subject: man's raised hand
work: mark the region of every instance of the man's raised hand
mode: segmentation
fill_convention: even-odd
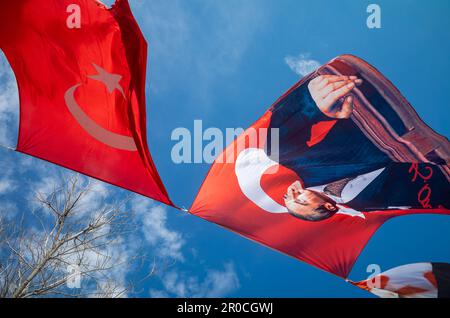
[[[308,87],[310,93],[318,108],[327,116],[331,118],[346,119],[351,116],[353,109],[353,96],[351,95],[347,96],[356,86],[361,84],[362,80],[354,76],[322,75],[315,78],[309,82]],[[343,99],[343,102],[339,106],[338,101]]]

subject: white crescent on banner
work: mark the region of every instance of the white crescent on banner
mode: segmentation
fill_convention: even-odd
[[[277,165],[278,163],[269,158],[263,149],[253,148],[249,148],[244,150],[238,155],[235,166],[235,172],[241,190],[245,196],[259,207],[264,210],[271,213],[286,213],[288,212],[287,208],[279,204],[270,197],[261,187],[261,180],[262,176],[268,169]]]

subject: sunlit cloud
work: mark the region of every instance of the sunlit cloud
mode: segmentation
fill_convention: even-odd
[[[297,56],[286,56],[284,60],[285,60],[285,62],[293,72],[300,76],[305,76],[313,72],[320,67],[321,63],[316,60],[309,58],[310,54],[300,54]]]

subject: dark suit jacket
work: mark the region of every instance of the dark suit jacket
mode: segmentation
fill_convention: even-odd
[[[446,177],[444,176],[438,166],[427,164],[423,164],[415,165],[407,163],[390,163],[380,175],[374,180],[354,199],[345,204],[356,210],[363,211],[377,210],[396,207],[427,208],[437,208],[442,207],[450,209],[450,193]],[[416,174],[417,171],[424,176],[430,179],[425,180]]]
[[[297,173],[307,187],[326,184],[342,179],[359,175],[385,167],[385,171],[348,205],[358,210],[363,210],[385,208],[389,206],[403,206],[422,207],[418,199],[418,194],[422,189],[425,183],[421,181],[411,182],[412,175],[409,171],[411,164],[395,163],[371,142],[351,119],[338,120],[323,140],[311,147],[306,144],[311,138],[311,130],[314,125],[320,122],[334,120],[321,113],[312,98],[305,82],[273,106],[271,121],[268,132],[268,141],[270,141],[272,128],[279,128],[279,156],[274,155],[274,151],[269,142],[266,150],[269,156]],[[448,207],[448,183],[437,166],[433,166],[434,176],[430,181],[432,189],[432,203],[434,207],[440,204]],[[419,167],[424,170],[426,163]]]

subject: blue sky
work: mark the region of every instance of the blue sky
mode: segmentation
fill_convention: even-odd
[[[177,165],[171,162],[170,152],[175,142],[170,139],[172,130],[178,127],[192,128],[194,119],[202,119],[204,127],[248,127],[285,91],[299,79],[295,66],[324,63],[340,54],[349,53],[359,56],[373,64],[399,88],[427,124],[446,137],[450,136],[448,102],[450,63],[450,1],[437,0],[427,3],[417,0],[380,1],[330,0],[303,1],[297,0],[130,0],[133,11],[149,44],[147,87],[148,133],[150,149],[161,176],[174,202],[188,208],[209,168],[208,164]],[[150,200],[136,198],[136,207],[142,211],[142,239],[156,256],[174,261],[174,265],[147,282],[139,296],[315,297],[366,297],[371,296],[327,273],[249,241],[205,221],[170,208],[157,205]],[[377,232],[361,255],[350,276],[354,279],[365,279],[367,264],[379,264],[383,270],[409,263],[425,261],[450,261],[450,218],[443,216],[409,216],[389,221]],[[3,209],[20,210],[27,206],[28,192],[47,182],[62,169],[0,148],[0,160],[4,172],[0,179],[0,201]],[[17,110],[14,84],[3,60],[0,71],[0,140],[2,144],[14,145],[14,132]],[[382,29],[371,30],[366,27],[366,6],[374,1],[382,8]],[[126,192],[110,186],[104,186],[109,196],[121,196]],[[136,273],[130,272],[122,275],[132,279]]]

